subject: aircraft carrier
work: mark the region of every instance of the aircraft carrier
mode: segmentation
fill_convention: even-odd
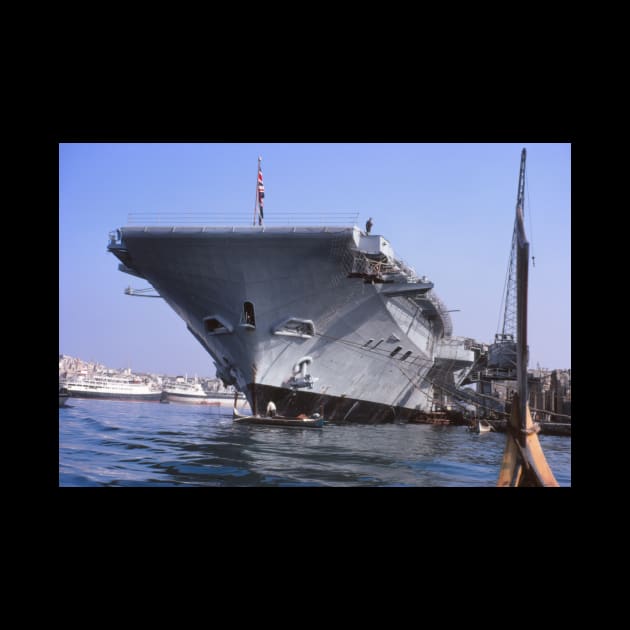
[[[332,421],[381,422],[416,419],[441,407],[461,383],[478,355],[474,340],[454,336],[450,316],[427,276],[420,277],[396,255],[388,239],[359,229],[355,223],[346,226],[240,227],[133,225],[112,231],[107,249],[120,260],[119,270],[147,280],[184,321],[188,329],[213,358],[218,378],[244,392],[254,412],[263,412],[271,399],[283,415],[322,413]]]

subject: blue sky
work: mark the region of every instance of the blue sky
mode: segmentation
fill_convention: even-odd
[[[454,334],[491,342],[497,329],[512,236],[521,148],[528,148],[525,224],[536,266],[530,266],[529,317],[530,367],[565,368],[571,367],[571,190],[571,144],[301,144],[297,143],[177,144],[60,144],[59,152],[59,352],[119,368],[128,366],[137,371],[214,376],[213,362],[178,317],[162,300],[134,298],[122,294],[128,284],[139,289],[149,284],[117,271],[117,259],[106,251],[109,230],[126,225],[128,213],[143,211],[227,213],[240,221],[252,216],[258,155],[262,155],[265,190],[265,218],[286,210],[306,215],[318,224],[318,214],[333,210],[358,211],[360,227],[370,215],[374,220],[373,234],[382,234],[391,242],[397,255],[430,279],[452,313]]]

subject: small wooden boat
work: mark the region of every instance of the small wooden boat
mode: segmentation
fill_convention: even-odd
[[[306,428],[322,428],[325,422],[323,417],[316,414],[312,417],[295,417],[273,416],[244,415],[233,409],[233,422],[241,424],[246,424],[272,426]]]
[[[478,419],[468,429],[473,432],[480,433],[490,432],[495,430],[493,426],[487,421],[482,419]]]

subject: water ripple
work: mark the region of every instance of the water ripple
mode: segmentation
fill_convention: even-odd
[[[472,434],[461,427],[404,424],[374,425],[328,425],[320,431],[266,427],[233,426],[229,413],[199,409],[191,405],[165,405],[74,399],[72,405],[59,409],[59,486],[366,486],[406,487],[423,486],[495,486],[505,442],[503,434]],[[548,460],[560,485],[571,486],[571,438],[541,435],[540,440]]]

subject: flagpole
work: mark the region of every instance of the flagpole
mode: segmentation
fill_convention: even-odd
[[[258,195],[257,190],[257,175],[256,178],[255,198],[254,208],[253,217],[253,224],[251,224],[255,227],[256,216],[256,212],[257,196]],[[258,164],[258,169],[260,166],[260,155],[259,157]]]
[[[260,155],[258,158],[258,167],[256,180],[255,197],[254,211],[253,218],[253,225],[255,228],[256,222],[256,213],[258,201],[258,175],[260,172],[260,167],[262,158]]]

